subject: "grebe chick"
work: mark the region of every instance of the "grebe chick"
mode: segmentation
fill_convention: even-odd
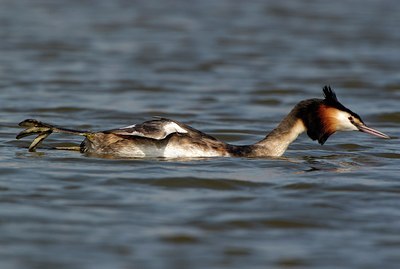
[[[105,154],[120,157],[165,157],[169,158],[202,157],[272,157],[281,156],[295,139],[304,131],[313,140],[317,140],[322,146],[333,133],[340,131],[360,131],[383,138],[391,138],[385,134],[366,126],[360,116],[343,106],[338,100],[333,90],[326,85],[323,89],[325,99],[310,99],[299,102],[281,122],[277,127],[273,130],[262,140],[252,145],[234,145],[228,144],[177,121],[164,118],[159,118],[139,124],[117,129],[96,132],[72,130],[30,119],[23,121],[18,125],[27,129],[17,134],[17,139],[31,135],[38,134],[29,147],[29,151],[34,151],[39,144],[53,132],[85,136],[84,140],[79,147],[61,147],[57,149],[75,149],[85,153]]]

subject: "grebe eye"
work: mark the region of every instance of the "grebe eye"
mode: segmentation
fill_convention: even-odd
[[[351,123],[354,123],[354,120],[352,116],[351,116],[349,117],[348,118]]]

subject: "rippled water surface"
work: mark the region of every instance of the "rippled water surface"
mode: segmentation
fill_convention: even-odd
[[[394,0],[372,1],[43,1],[1,0],[0,5],[0,268],[357,268],[398,268],[400,261],[400,148],[398,139],[400,122],[400,3]],[[321,97],[321,89],[326,83],[335,88],[340,100],[363,118],[366,123],[392,136],[393,140],[385,140],[359,133],[334,134],[323,147],[303,135],[288,149],[283,158],[273,159],[218,158],[189,160],[133,159],[107,159],[87,156],[74,152],[51,150],[52,146],[81,142],[79,137],[52,135],[36,153],[27,152],[30,139],[15,140],[19,122],[26,118],[34,118],[72,128],[99,130],[129,125],[157,116],[174,118],[231,143],[243,144],[255,142],[266,134],[301,99]]]

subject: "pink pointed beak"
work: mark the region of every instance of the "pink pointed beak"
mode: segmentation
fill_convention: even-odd
[[[373,135],[382,138],[389,139],[391,138],[387,135],[381,132],[366,126],[367,125],[359,125],[356,127],[360,130],[359,131]]]

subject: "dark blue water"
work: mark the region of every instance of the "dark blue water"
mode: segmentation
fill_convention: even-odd
[[[158,1],[21,1],[1,0],[0,8],[0,268],[8,268],[331,268],[397,268],[400,263],[400,180],[399,174],[400,80],[400,4],[396,1]],[[125,160],[90,157],[74,152],[51,150],[52,146],[80,143],[80,138],[61,135],[51,135],[36,153],[27,152],[30,139],[15,140],[19,122],[28,117],[72,128],[101,130],[134,124],[158,115],[176,119],[231,143],[242,144],[256,142],[276,125],[298,101],[322,96],[321,88],[330,83],[344,104],[360,115],[367,124],[392,136],[393,140],[385,140],[359,133],[334,134],[323,147],[302,135],[280,159],[237,159],[219,158],[192,160]]]

